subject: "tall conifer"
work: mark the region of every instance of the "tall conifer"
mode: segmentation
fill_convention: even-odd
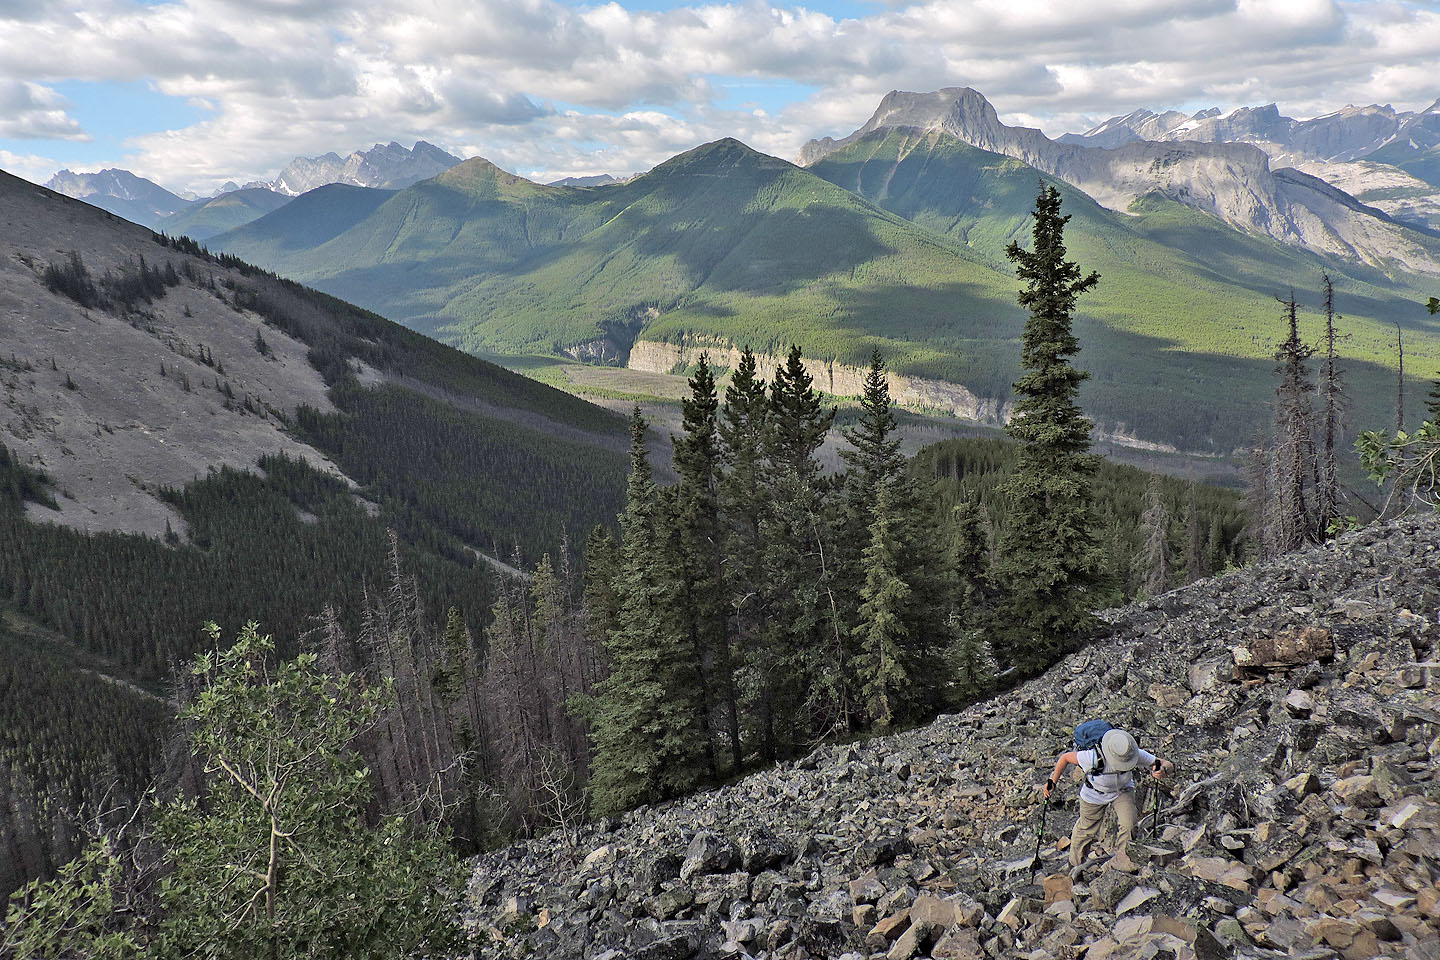
[[[765,479],[765,450],[769,405],[764,381],[758,375],[754,354],[746,347],[726,390],[717,428],[723,467],[717,489],[724,529],[722,535],[727,606],[733,650],[739,675],[737,685],[743,713],[749,717],[762,758],[770,762],[776,758],[774,713],[765,666],[770,656],[761,642],[766,600],[762,527],[768,501]]]
[[[1005,645],[1001,657],[1027,670],[1039,670],[1073,645],[1078,631],[1088,623],[1091,592],[1098,579],[1102,557],[1095,540],[1091,490],[1095,461],[1089,453],[1091,424],[1077,404],[1079,384],[1088,376],[1070,363],[1080,347],[1070,327],[1077,297],[1097,285],[1099,274],[1082,275],[1077,264],[1067,260],[1063,236],[1068,216],[1062,216],[1059,191],[1042,183],[1033,215],[1033,251],[1026,251],[1014,242],[1006,250],[1024,284],[1018,301],[1031,312],[1022,335],[1021,361],[1025,371],[1014,386],[1018,395],[1007,431],[1020,445],[1015,472],[1003,487],[1012,504],[993,575],[1004,596],[1001,623]]]
[[[903,692],[903,713],[918,714],[939,707],[946,676],[938,667],[953,633],[947,620],[956,587],[955,573],[941,537],[935,531],[944,527],[945,517],[935,515],[933,477],[912,477],[903,454],[883,359],[876,350],[864,383],[858,423],[842,432],[852,449],[840,452],[847,465],[837,547],[841,568],[840,583],[864,583],[872,570],[867,556],[876,524],[884,520],[893,549],[894,576],[905,586],[905,600],[894,606],[905,636],[906,683]],[[859,626],[865,622],[860,597],[847,590],[851,599],[841,605],[842,616],[850,635],[860,637]],[[928,668],[915,667],[930,660]]]
[[[689,642],[698,655],[697,669],[707,729],[712,725],[724,735],[715,738],[728,742],[732,770],[740,767],[742,761],[737,695],[729,640],[723,574],[723,540],[719,509],[720,446],[717,431],[718,404],[714,378],[706,355],[702,354],[689,383],[691,395],[682,401],[684,435],[673,439],[674,465],[677,472],[675,542],[677,548],[676,567],[681,579],[682,599],[681,612]]]
[[[903,709],[911,676],[926,665],[913,662],[908,612],[912,590],[900,575],[900,546],[893,532],[900,521],[893,508],[889,484],[882,483],[877,490],[875,510],[868,543],[863,555],[864,573],[858,622],[853,631],[859,647],[853,658],[853,668],[868,719],[880,727],[888,727]]]
[[[776,370],[770,389],[765,445],[767,510],[762,531],[768,622],[764,640],[765,668],[781,750],[788,753],[803,740],[849,724],[852,704],[846,682],[848,642],[835,600],[837,573],[835,552],[824,514],[823,485],[817,453],[835,417],[835,408],[826,410],[796,347],[792,347],[785,363]]]
[[[597,686],[597,710],[592,728],[594,739],[592,802],[597,812],[611,812],[668,797],[694,787],[701,778],[706,733],[699,727],[693,651],[689,647],[677,615],[674,578],[664,562],[664,516],[645,446],[646,424],[637,406],[631,418],[631,468],[625,512],[621,516],[622,539],[620,568],[616,584],[618,606],[616,624],[607,645],[611,674]]]

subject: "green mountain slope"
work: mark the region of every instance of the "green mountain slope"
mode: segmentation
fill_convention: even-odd
[[[963,336],[989,337],[995,319],[1016,316],[1004,275],[969,256],[962,246],[917,228],[785,162],[728,139],[682,154],[629,184],[593,189],[542,186],[511,176],[477,159],[396,195],[364,220],[332,240],[286,258],[286,272],[470,349],[512,353],[561,351],[606,358],[623,354],[633,336],[677,337],[696,332],[764,345],[800,338],[812,353],[858,361],[874,346],[939,361],[948,351],[917,348],[913,341],[968,327]],[[269,264],[277,241],[257,238],[273,224],[259,220],[251,237],[238,232],[216,239],[226,250]],[[905,332],[874,307],[901,291]],[[974,372],[960,363],[950,373]]]
[[[336,183],[323,186],[297,197],[272,212],[212,238],[209,245],[222,249],[246,250],[250,262],[270,268],[283,263],[293,254],[322,244],[360,222],[394,195],[392,191]]]
[[[898,373],[966,387],[994,409],[1014,380],[1021,318],[1005,244],[1025,237],[1038,174],[1023,164],[944,137],[882,130],[805,170],[726,139],[682,154],[629,183],[594,189],[541,186],[475,159],[397,194],[320,243],[283,221],[296,204],[213,241],[223,248],[396,318],[472,352],[563,355],[607,362],[637,361],[657,370],[684,361],[700,346],[749,346],[776,354],[792,341],[821,361],[860,365],[878,347]],[[1094,374],[1084,400],[1102,427],[1193,450],[1231,451],[1263,420],[1278,313],[1274,295],[1315,289],[1325,268],[1336,278],[1367,423],[1379,418],[1387,392],[1370,388],[1383,374],[1396,319],[1409,327],[1411,370],[1428,376],[1440,363],[1436,327],[1411,309],[1417,292],[1374,271],[1246,236],[1178,204],[1147,199],[1129,216],[1105,210],[1077,190],[1066,189],[1073,255],[1104,277],[1098,293],[1082,302],[1083,365]]]
[[[1363,159],[1369,161],[1392,164],[1421,180],[1440,187],[1440,145],[1423,148],[1418,147],[1406,142],[1397,142],[1386,145]]]
[[[1272,388],[1269,356],[1279,332],[1276,298],[1294,289],[1301,303],[1316,308],[1321,274],[1328,271],[1335,285],[1359,422],[1383,422],[1391,416],[1395,322],[1407,329],[1407,357],[1429,376],[1440,362],[1440,327],[1415,308],[1423,288],[1360,265],[1240,233],[1205,214],[1160,197],[1146,197],[1124,215],[1102,208],[1085,194],[1061,184],[1070,223],[1065,237],[1071,257],[1102,275],[1102,283],[1081,302],[1082,363],[1096,378],[1086,387],[1088,408],[1100,412],[1116,404],[1134,411],[1122,419],[1145,436],[1177,429],[1161,425],[1178,410],[1186,417],[1177,436],[1193,450],[1226,443],[1235,422],[1254,424]],[[880,129],[809,167],[813,172],[923,226],[963,241],[977,256],[1001,267],[1008,242],[1028,242],[1029,216],[1039,173],[1020,161],[978,149],[942,133]],[[1311,309],[1306,318],[1306,337],[1316,343],[1321,318]]]
[[[248,188],[225,193],[199,202],[160,220],[156,227],[159,231],[175,236],[188,236],[198,241],[204,241],[220,233],[240,227],[288,204],[293,198],[262,188]]]

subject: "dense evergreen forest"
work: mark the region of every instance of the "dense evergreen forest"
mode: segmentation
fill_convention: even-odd
[[[41,472],[19,462],[0,443],[0,605],[75,644],[77,656],[94,658],[97,670],[163,695],[172,693],[172,674],[209,643],[200,628],[208,620],[234,626],[258,617],[279,639],[280,653],[293,656],[326,610],[333,630],[363,634],[368,598],[382,593],[392,573],[390,533],[398,534],[393,556],[414,579],[418,604],[431,611],[451,611],[464,636],[478,636],[495,598],[495,574],[481,553],[527,566],[563,544],[566,535],[612,519],[622,503],[624,420],[590,404],[454,350],[367,312],[208,251],[184,238],[159,237],[153,264],[140,257],[121,270],[94,277],[78,253],[47,269],[41,281],[86,309],[107,310],[144,325],[144,308],[181,284],[193,284],[237,310],[247,309],[309,346],[309,360],[325,377],[338,412],[272,411],[298,436],[338,462],[361,485],[357,490],[299,460],[267,455],[250,472],[224,468],[179,488],[153,491],[183,518],[185,537],[173,532],[165,541],[121,533],[89,535],[43,520],[60,494]],[[65,750],[6,749],[3,760],[6,796],[30,798],[0,806],[0,835],[25,849],[18,874],[0,878],[5,893],[36,870],[49,871],[73,853],[74,817],[81,809],[133,801],[154,776],[168,711],[77,668],[66,676],[53,659],[43,663],[62,724],[51,724],[35,744],[69,743]],[[42,718],[29,688],[0,684],[0,712]],[[387,386],[361,388],[356,373],[365,370],[384,375]],[[132,744],[99,733],[114,716]],[[17,723],[14,734],[36,729]]]
[[[1247,518],[1243,498],[1232,489],[1147,472],[1136,467],[1100,460],[1094,478],[1094,511],[1101,541],[1105,546],[1103,586],[1098,603],[1102,606],[1115,605],[1141,595],[1152,595],[1245,562]],[[1016,464],[1016,446],[1007,440],[986,438],[948,440],[925,448],[911,461],[914,473],[937,478],[937,494],[944,511],[977,509],[991,549],[1005,528],[1009,503],[1002,486]],[[1146,548],[1157,529],[1167,557],[1165,576],[1160,584],[1151,583],[1154,560]],[[1160,508],[1147,521],[1144,515],[1156,501]]]

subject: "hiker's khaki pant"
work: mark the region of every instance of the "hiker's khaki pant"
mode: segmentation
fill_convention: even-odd
[[[1122,848],[1132,840],[1137,820],[1134,791],[1123,791],[1111,804],[1093,804],[1080,799],[1080,812],[1072,831],[1069,854],[1072,866],[1078,866],[1083,863],[1089,848],[1099,835],[1108,809],[1114,807],[1117,823],[1117,849]]]

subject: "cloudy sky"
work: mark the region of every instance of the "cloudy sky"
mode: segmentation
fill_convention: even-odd
[[[862,123],[886,91],[968,84],[989,97],[1007,122],[1024,122],[1057,136],[1141,106],[1190,110],[1277,102],[1291,116],[1308,117],[1351,103],[1387,103],[1413,110],[1440,98],[1440,0],[1001,0],[741,2],[498,0],[0,0],[0,168],[41,181],[61,166],[83,171],[121,165],[173,189],[210,192],[224,180],[270,179],[290,157],[424,139],[535,178],[643,170],[683,149],[726,135],[787,158],[809,137],[846,134]]]

